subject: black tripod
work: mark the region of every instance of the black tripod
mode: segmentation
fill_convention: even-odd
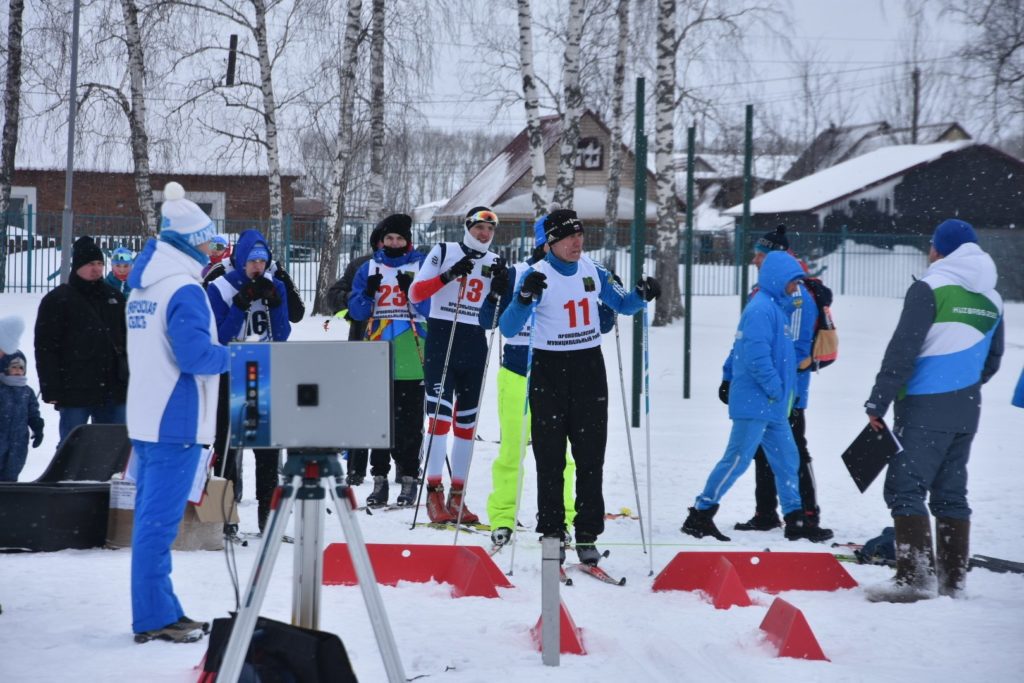
[[[229,639],[217,680],[233,683],[238,680],[277,555],[282,543],[283,529],[295,501],[299,501],[296,522],[295,568],[293,590],[293,624],[310,629],[318,629],[322,570],[322,556],[325,489],[331,493],[379,648],[389,683],[405,682],[405,675],[365,544],[354,514],[356,503],[350,488],[343,484],[342,469],[335,451],[303,449],[287,453],[283,473],[286,483],[279,487],[280,494],[266,526],[262,544]]]

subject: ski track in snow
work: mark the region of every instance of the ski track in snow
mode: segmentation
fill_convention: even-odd
[[[757,628],[774,596],[752,590],[753,607],[716,610],[695,593],[651,592],[650,557],[642,552],[637,521],[609,520],[598,545],[613,552],[601,565],[629,582],[621,589],[578,575],[561,594],[584,637],[587,657],[563,655],[559,669],[544,667],[528,633],[540,614],[540,548],[534,531],[519,533],[513,589],[499,589],[501,599],[451,598],[447,585],[405,583],[380,589],[408,677],[423,675],[446,681],[821,681],[907,681],[1017,680],[1024,663],[1024,576],[971,571],[966,600],[937,599],[910,605],[869,604],[860,588],[832,593],[788,592],[781,595],[803,611],[830,663],[776,658]],[[94,550],[0,555],[0,681],[193,681],[206,644],[132,643],[129,591],[130,550]],[[726,443],[730,422],[717,397],[720,372],[739,315],[738,297],[699,297],[694,300],[692,399],[682,400],[682,323],[652,330],[653,565],[656,573],[683,550],[829,551],[827,545],[785,541],[781,529],[762,533],[731,530],[753,512],[753,473],[748,471],[725,497],[716,521],[733,543],[686,537],[677,529]],[[852,484],[838,456],[866,422],[862,407],[901,309],[900,299],[837,297],[833,311],[840,334],[840,360],[813,378],[806,428],[819,488],[823,523],[836,531],[836,542],[864,542],[890,523],[878,480],[861,496]],[[1024,304],[1007,304],[1007,352],[1000,371],[985,389],[981,428],[974,444],[970,468],[970,502],[974,510],[971,552],[1024,561],[1024,498],[1019,494],[1024,475],[1024,412],[1008,404],[1024,359]],[[358,587],[325,586],[320,628],[340,635],[360,681],[383,681],[386,676]],[[222,552],[175,552],[173,580],[186,612],[195,619],[225,616],[235,603]],[[609,430],[604,489],[607,510],[636,509],[619,396],[614,334],[603,341],[609,380]],[[452,544],[452,532],[410,528],[411,510],[357,518],[367,542]],[[282,547],[260,614],[284,621],[291,619],[292,545]],[[474,511],[484,514],[496,444],[478,441],[466,500]],[[27,321],[22,347],[29,359],[29,384],[38,387],[31,340],[39,294],[2,294],[0,308]],[[56,445],[58,415],[45,405],[46,437],[42,448],[31,451],[21,480],[33,480],[45,467]],[[497,360],[492,358],[479,431],[486,440],[499,437],[495,404]],[[345,339],[347,326],[336,320],[325,333],[322,318],[310,318],[295,326],[295,340]],[[644,429],[632,430],[644,521],[648,522]],[[255,530],[253,461],[246,455],[242,531]],[[533,458],[528,456],[520,520],[530,524],[536,511]],[[889,568],[842,564],[862,586],[889,580]],[[235,548],[241,584],[247,582],[258,545]],[[344,540],[336,516],[328,515],[325,526],[328,543]],[[629,388],[631,324],[620,326]],[[459,543],[491,547],[487,535],[459,534]],[[494,558],[502,571],[508,571],[510,548]],[[367,482],[356,490],[361,503],[372,488]]]

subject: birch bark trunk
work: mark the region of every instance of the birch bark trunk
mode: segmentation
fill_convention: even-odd
[[[370,172],[368,180],[368,199],[367,218],[374,222],[383,217],[384,205],[384,172],[383,165],[385,132],[384,109],[384,87],[385,11],[384,0],[372,0],[370,55],[371,64],[370,135]]]
[[[527,132],[530,149],[532,180],[532,200],[535,218],[546,214],[548,198],[544,142],[541,129],[539,110],[539,101],[533,64],[532,25],[530,0],[518,0],[520,70],[523,84],[524,104],[527,121]]]
[[[612,99],[612,114],[610,122],[610,148],[608,158],[608,181],[605,212],[605,248],[608,253],[606,266],[612,270],[615,249],[617,245],[618,225],[618,206],[621,182],[620,176],[622,171],[622,142],[625,70],[626,53],[628,48],[629,20],[629,0],[618,0],[616,12],[618,23],[618,29],[613,78]],[[638,158],[637,163],[642,163]]]
[[[562,120],[558,177],[553,202],[563,208],[573,209],[573,195],[575,180],[575,169],[578,152],[579,130],[579,122],[583,107],[583,98],[579,80],[579,66],[580,44],[585,6],[583,0],[570,0],[567,33],[567,42],[563,65],[564,110]]]
[[[269,234],[265,235],[270,242],[279,249],[284,248],[282,195],[278,135],[276,120],[276,106],[267,31],[267,8],[264,0],[251,0],[254,10],[253,32],[257,44],[266,143],[269,210]]]
[[[135,0],[120,0],[125,28],[125,36],[128,55],[128,69],[131,101],[125,112],[129,122],[131,141],[131,149],[134,167],[134,179],[140,211],[148,231],[155,234],[157,225],[150,179],[149,154],[149,142],[146,124],[145,78],[145,63],[141,32],[139,27],[138,10]]]
[[[0,220],[0,253],[5,255],[0,261],[0,293],[6,290],[7,234],[8,221],[6,216],[10,206],[11,185],[13,181],[20,115],[20,97],[22,74],[22,40],[24,0],[9,0],[7,58],[4,103],[5,120],[0,145]]]

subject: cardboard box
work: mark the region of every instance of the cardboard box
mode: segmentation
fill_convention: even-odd
[[[172,550],[223,550],[223,526],[227,520],[234,524],[238,523],[237,507],[234,502],[233,483],[222,478],[211,476],[206,485],[205,492],[200,505],[187,504]],[[111,500],[108,522],[106,546],[112,548],[130,547],[134,517],[135,482],[116,479],[111,481]]]

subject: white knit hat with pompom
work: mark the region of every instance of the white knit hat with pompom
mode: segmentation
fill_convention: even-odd
[[[12,354],[19,350],[20,340],[22,334],[24,330],[24,322],[20,317],[14,316],[0,318],[0,352],[7,354]]]
[[[161,209],[162,218],[161,223],[161,232],[168,232],[176,234],[193,246],[197,246],[212,239],[216,233],[215,225],[208,215],[195,203],[185,198],[185,190],[181,184],[171,181],[165,187],[163,193],[164,200]]]

